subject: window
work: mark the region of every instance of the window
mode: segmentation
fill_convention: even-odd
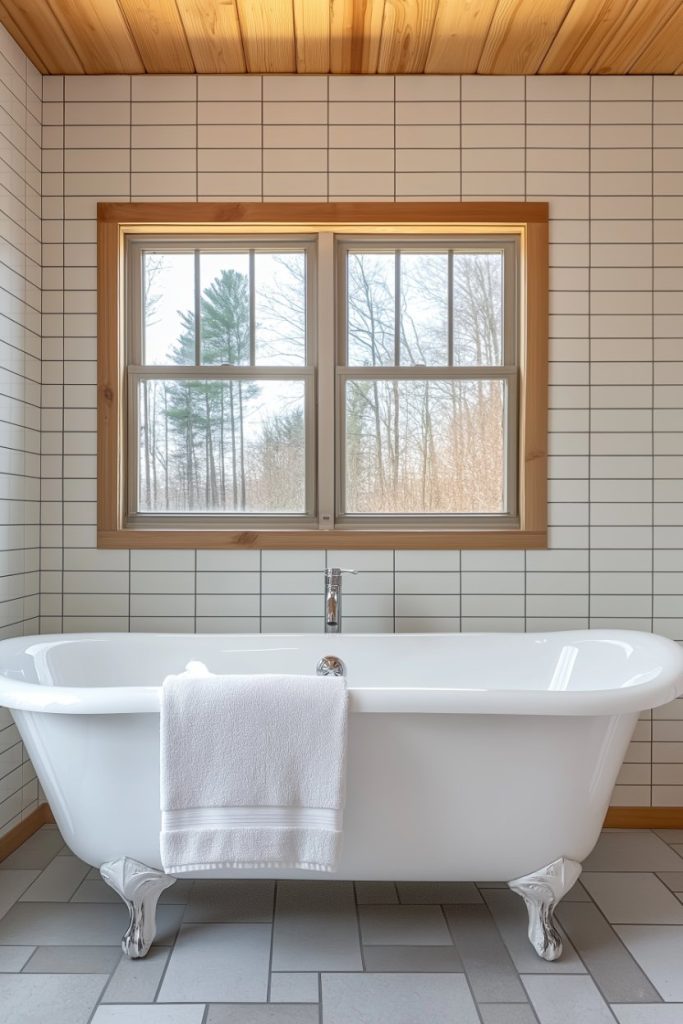
[[[547,210],[545,204],[262,204],[252,206],[101,204],[99,212],[99,346],[98,541],[102,547],[277,546],[537,547],[545,544],[545,489]]]

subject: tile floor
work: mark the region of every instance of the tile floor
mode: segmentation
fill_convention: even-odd
[[[157,942],[145,960],[129,961],[120,955],[119,940],[128,922],[125,907],[93,870],[69,853],[54,825],[44,827],[0,865],[0,1024],[247,1024],[616,1024],[683,1024],[683,831],[607,831],[586,863],[581,882],[565,897],[557,916],[566,938],[564,958],[552,964],[538,959],[526,940],[526,914],[521,900],[500,883],[382,883],[233,881],[178,882],[161,896]]]

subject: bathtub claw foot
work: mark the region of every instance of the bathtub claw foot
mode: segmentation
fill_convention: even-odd
[[[128,905],[130,913],[130,924],[122,940],[122,951],[131,959],[144,957],[149,950],[156,935],[156,906],[162,891],[174,883],[176,879],[135,860],[124,857],[118,860],[105,863],[100,867],[100,873],[104,881],[114,889]]]
[[[560,858],[547,866],[526,876],[515,879],[508,883],[510,889],[523,897],[528,911],[529,921],[528,935],[532,945],[540,957],[549,961],[557,960],[562,954],[562,942],[554,920],[554,909],[560,900],[576,882],[582,870],[580,863],[566,858]]]

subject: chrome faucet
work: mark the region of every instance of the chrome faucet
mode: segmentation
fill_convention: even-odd
[[[341,579],[342,573],[356,574],[356,570],[342,569],[337,567],[325,568],[325,633],[341,633]]]

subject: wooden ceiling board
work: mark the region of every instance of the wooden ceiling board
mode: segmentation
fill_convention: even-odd
[[[66,33],[87,74],[144,73],[144,65],[132,40],[121,10],[114,0],[46,0],[33,0],[32,4],[41,18],[45,6],[50,6],[57,20],[65,27]]]
[[[432,36],[438,4],[438,0],[386,0],[384,10],[378,60],[378,72],[393,74],[413,74],[423,72]]]
[[[292,0],[239,0],[237,4],[247,70],[256,73],[293,73],[296,69],[293,10]]]
[[[587,74],[613,33],[635,4],[637,0],[574,0],[540,68],[542,74]]]
[[[149,73],[170,74],[194,73],[194,64],[178,9],[174,0],[117,0],[144,64],[145,71]]]
[[[0,21],[40,71],[55,74],[227,73],[374,74],[666,74],[683,72],[683,0],[0,0]]]
[[[377,71],[385,3],[384,0],[331,0],[331,20],[330,65],[333,73],[348,74],[373,74]]]
[[[327,74],[330,69],[330,11],[329,4],[320,0],[294,0],[294,23],[296,54],[296,69],[299,74]]]
[[[566,15],[573,0],[500,0],[493,17],[478,69],[480,74],[531,74],[537,71]]]
[[[630,72],[636,74],[670,74],[678,71],[683,61],[683,6],[681,6],[661,30],[657,34],[631,67]]]
[[[0,4],[0,20],[27,56],[42,73],[61,74],[83,74],[83,68],[61,25],[51,10],[46,4],[40,9],[19,0],[3,0]]]
[[[656,4],[650,0],[637,0],[626,15],[618,24],[590,71],[599,74],[626,74],[632,66],[681,5],[681,0],[656,0]]]
[[[498,0],[464,0],[456,4],[451,0],[440,0],[438,7],[431,41],[424,69],[427,74],[470,74],[476,72],[496,8]]]
[[[246,70],[238,14],[235,0],[176,0],[177,5],[196,71],[203,74],[242,73]]]

